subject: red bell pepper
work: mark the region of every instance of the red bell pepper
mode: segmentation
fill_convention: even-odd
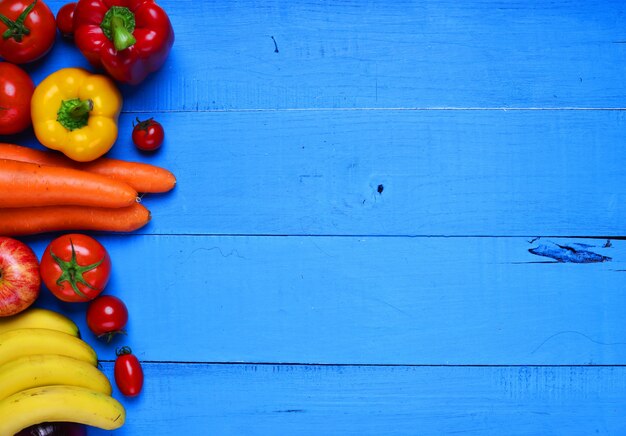
[[[97,68],[102,68],[112,77],[118,81],[135,85],[141,82],[151,73],[159,69],[166,60],[174,41],[174,32],[168,16],[162,8],[155,4],[154,0],[79,0],[74,11],[74,38],[76,46],[92,65]]]

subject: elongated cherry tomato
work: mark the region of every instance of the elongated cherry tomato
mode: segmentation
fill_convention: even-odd
[[[53,46],[56,35],[56,23],[54,15],[46,4],[40,0],[2,0],[0,4],[0,36],[0,56],[7,61],[18,64],[32,62],[44,56]]]
[[[122,347],[116,351],[117,356],[114,367],[114,375],[116,382],[118,388],[123,395],[132,397],[136,396],[140,393],[143,386],[144,376],[140,362],[129,347]]]
[[[75,2],[71,2],[62,6],[58,11],[56,17],[56,21],[57,27],[62,36],[70,38],[73,37],[73,17],[75,8],[77,3]]]
[[[132,139],[135,144],[140,150],[149,151],[153,151],[157,149],[162,145],[164,138],[164,130],[161,124],[152,118],[142,121],[137,118],[137,124],[133,123]]]
[[[126,306],[121,299],[110,295],[105,295],[98,297],[91,302],[87,310],[86,317],[87,324],[89,328],[94,334],[100,338],[104,338],[109,342],[115,334],[125,333],[123,329],[126,325],[128,321],[128,311]]]
[[[92,300],[102,292],[110,277],[111,263],[109,255],[105,248],[98,241],[91,237],[83,234],[67,234],[57,238],[50,243],[43,254],[40,264],[40,269],[42,280],[48,289],[60,300],[68,302],[84,302]]]
[[[31,114],[30,109],[31,98],[34,91],[34,83],[28,74],[19,67],[7,62],[0,62],[0,134],[7,135],[21,132],[31,125]]]

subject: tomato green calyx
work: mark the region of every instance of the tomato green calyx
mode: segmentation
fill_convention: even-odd
[[[91,289],[96,289],[84,279],[83,274],[96,268],[103,262],[103,259],[90,265],[82,266],[77,263],[75,248],[71,240],[70,242],[72,253],[70,261],[65,261],[57,256],[51,251],[50,255],[58,265],[62,272],[56,283],[58,286],[62,286],[64,282],[68,282],[76,294],[83,298],[87,298],[85,294],[77,287],[79,283]]]
[[[112,6],[105,15],[100,25],[103,32],[108,39],[112,41],[114,46],[117,51],[121,51],[126,49],[135,44],[136,39],[133,35],[135,28],[135,15],[127,7],[117,6]]]
[[[6,40],[12,38],[17,42],[22,42],[23,37],[30,34],[30,30],[24,25],[25,20],[29,14],[35,6],[38,0],[34,0],[30,5],[23,10],[15,21],[12,20],[5,16],[0,13],[0,21],[5,24],[7,28],[1,36]]]
[[[116,351],[116,356],[120,357],[119,356],[132,354],[132,352],[131,348],[127,346],[124,346],[119,348]]]
[[[111,341],[115,336],[119,334],[123,335],[127,335],[127,332],[124,330],[118,330],[110,332],[108,332],[97,336],[98,338],[99,339],[103,339],[108,343],[112,342]],[[123,353],[126,354],[131,354],[129,353]]]
[[[140,130],[147,131],[150,126],[154,124],[154,118],[152,117],[143,121],[141,121],[137,116],[136,119],[137,124],[136,125],[134,121],[132,124],[134,129],[135,128],[136,128]]]
[[[88,123],[89,115],[93,108],[93,103],[92,99],[82,100],[78,98],[67,100],[63,100],[57,114],[57,120],[62,126],[71,131],[85,127]]]

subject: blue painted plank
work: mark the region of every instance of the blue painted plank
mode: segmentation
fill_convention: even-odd
[[[120,137],[110,156],[148,162],[170,168],[178,177],[178,186],[170,194],[146,196],[143,203],[153,212],[153,221],[140,233],[161,234],[401,235],[463,235],[518,236],[547,235],[580,236],[626,235],[626,185],[622,180],[626,165],[626,149],[619,146],[626,137],[626,118],[621,111],[326,111],[318,112],[244,113],[177,113],[159,114],[168,134],[164,148],[155,155],[139,154],[130,141],[133,117],[129,114],[122,118]],[[35,144],[26,134],[16,142]]]
[[[146,382],[144,393],[137,399],[123,400],[128,412],[127,424],[116,432],[90,431],[92,435],[137,435],[208,434],[231,435],[311,435],[330,434],[353,435],[437,435],[463,433],[500,436],[503,432],[509,435],[617,435],[626,433],[626,369],[622,367],[487,367],[339,367],[297,366],[145,364]],[[103,367],[107,375],[112,372],[110,363]]]
[[[170,14],[176,33],[175,47],[164,69],[137,88],[125,87],[126,111],[209,110],[258,109],[396,107],[623,107],[626,85],[622,79],[626,54],[624,23],[626,4],[620,0],[585,2],[500,1],[402,1],[386,2],[336,1],[319,3],[306,1],[218,2],[183,0],[162,0],[158,2]],[[59,42],[47,58],[31,68],[37,81],[56,67],[88,65],[71,44]],[[55,12],[66,1],[52,0],[49,4]]]
[[[607,248],[604,241],[512,238],[397,238],[142,236],[126,237],[103,236],[99,238],[110,251],[113,263],[113,277],[105,292],[121,296],[130,310],[129,334],[108,345],[97,342],[85,327],[85,305],[58,304],[46,290],[38,303],[71,314],[103,359],[113,359],[115,347],[128,344],[146,360],[194,362],[261,362],[401,364],[626,364],[626,333],[623,327],[626,299],[623,289],[626,241],[615,241]],[[572,245],[587,242],[586,251],[613,258],[601,263],[566,263],[535,255],[528,250],[541,246]],[[49,239],[44,237],[27,239],[40,255]]]

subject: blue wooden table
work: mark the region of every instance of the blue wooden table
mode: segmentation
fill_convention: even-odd
[[[127,408],[127,423],[115,435],[354,435],[411,434],[560,435],[626,435],[626,265],[626,130],[626,4],[621,0],[586,2],[523,0],[432,0],[388,2],[279,0],[253,2],[161,0],[175,27],[176,43],[164,68],[137,87],[121,86],[125,101],[119,139],[109,156],[161,165],[176,173],[179,185],[170,194],[145,196],[143,202],[153,213],[152,223],[133,234],[98,234],[113,258],[113,276],[106,292],[124,298],[131,312],[127,335],[107,345],[90,336],[84,321],[85,306],[60,304],[46,290],[38,304],[68,313],[97,350],[106,374],[111,377],[115,346],[130,345],[143,362],[147,380],[141,397],[129,400],[114,392]],[[165,146],[155,155],[139,154],[129,140],[134,118],[156,117],[167,129]],[[59,38],[48,58],[27,68],[37,83],[58,67],[89,66],[72,44]],[[40,254],[54,235],[23,238]],[[9,140],[38,147],[31,131]],[[48,1],[54,12],[65,2]]]

